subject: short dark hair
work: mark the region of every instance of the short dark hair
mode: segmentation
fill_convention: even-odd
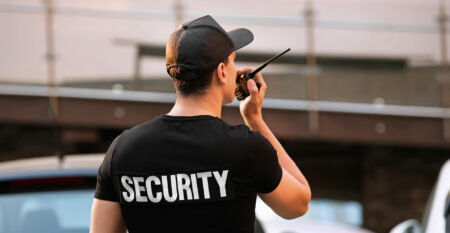
[[[186,96],[200,96],[204,94],[205,94],[205,90],[211,85],[213,73],[217,67],[217,66],[212,70],[207,72],[207,73],[200,77],[190,80],[185,81],[174,79],[174,85],[177,90],[181,95]],[[229,56],[228,56],[220,63],[228,64],[228,60]]]

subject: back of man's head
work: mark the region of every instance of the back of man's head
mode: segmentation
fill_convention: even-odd
[[[183,95],[202,95],[211,84],[213,71],[222,62],[226,64],[228,61],[228,56],[234,51],[250,43],[253,39],[253,34],[247,29],[239,28],[227,33],[211,16],[208,15],[182,24],[171,36],[166,45],[166,68],[168,73],[174,80],[178,92]]]

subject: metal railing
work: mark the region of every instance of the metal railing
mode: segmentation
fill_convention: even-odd
[[[448,19],[444,0],[440,1],[438,19],[437,24],[417,24],[405,22],[361,21],[336,20],[316,17],[312,0],[306,0],[304,10],[300,17],[272,17],[216,14],[215,17],[222,22],[233,23],[242,23],[268,26],[285,27],[305,27],[306,55],[299,59],[304,59],[305,63],[299,63],[307,72],[298,76],[307,80],[303,83],[305,98],[308,104],[311,132],[318,132],[319,128],[318,116],[320,108],[319,102],[328,101],[333,102],[333,98],[328,99],[320,94],[324,87],[321,82],[332,79],[326,73],[329,68],[321,62],[320,58],[316,53],[314,33],[316,29],[337,29],[348,30],[408,32],[440,35],[441,65],[441,71],[429,72],[430,78],[435,78],[435,83],[440,87],[437,91],[434,85],[430,85],[440,96],[439,106],[443,109],[440,115],[444,121],[443,133],[446,139],[450,142],[450,117],[445,110],[450,108],[450,84],[446,42],[449,27],[447,23]],[[50,103],[52,115],[56,120],[58,116],[58,97],[61,93],[57,89],[55,69],[56,71],[53,24],[53,15],[101,18],[113,18],[147,20],[179,20],[183,17],[192,18],[203,15],[195,12],[184,12],[182,1],[178,0],[173,11],[128,10],[94,9],[75,7],[55,7],[53,0],[45,0],[43,5],[0,4],[0,13],[13,13],[46,15],[46,56],[48,81],[47,83],[49,88],[47,93]],[[136,45],[137,51],[134,74],[134,83],[140,82],[140,58],[146,55],[140,51],[146,46]],[[369,74],[363,70],[353,69],[359,72]],[[353,102],[351,98],[343,99],[348,102]],[[370,70],[371,74],[376,74],[377,70]],[[398,76],[405,76],[402,72],[398,72]],[[341,74],[347,72],[340,69]],[[261,53],[255,56],[261,58]]]

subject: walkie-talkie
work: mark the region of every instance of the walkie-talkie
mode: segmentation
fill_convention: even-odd
[[[290,48],[277,55],[273,57],[260,66],[254,70],[252,71],[248,71],[242,74],[236,79],[237,87],[235,90],[235,94],[236,98],[240,101],[243,100],[250,95],[250,93],[247,86],[247,80],[252,79],[254,79],[255,82],[259,90],[261,86],[261,84],[256,80],[254,78],[254,76],[264,68],[271,62],[277,58],[290,51]]]

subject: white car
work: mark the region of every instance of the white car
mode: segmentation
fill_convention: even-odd
[[[422,223],[420,223],[416,220],[407,220],[399,224],[392,229],[389,233],[450,233],[450,171],[450,160],[448,160],[441,169],[438,179],[431,193]]]
[[[319,221],[313,217],[313,218],[308,217],[309,212],[303,217],[291,220],[287,220],[280,217],[271,210],[262,200],[258,198],[256,205],[256,216],[263,228],[265,233],[373,233],[372,231],[348,224],[332,222]],[[310,212],[314,206],[310,204]]]

